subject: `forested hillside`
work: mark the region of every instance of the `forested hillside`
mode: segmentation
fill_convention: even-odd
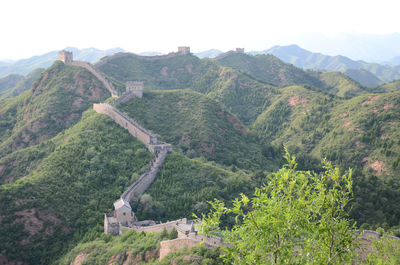
[[[145,90],[142,98],[134,98],[116,107],[164,141],[172,144],[174,152],[168,156],[152,186],[137,200],[130,202],[140,220],[148,219],[164,221],[205,213],[210,209],[207,202],[216,198],[229,202],[241,193],[252,194],[255,188],[266,183],[266,176],[282,167],[283,145],[296,156],[299,169],[321,172],[321,161],[326,158],[342,169],[353,168],[354,198],[350,203],[350,216],[358,227],[374,229],[379,227],[399,233],[400,221],[400,94],[397,81],[371,89],[367,89],[343,74],[336,72],[309,72],[289,65],[272,56],[253,56],[242,54],[231,54],[220,60],[200,59],[192,55],[177,55],[159,58],[150,58],[128,54],[120,54],[102,59],[96,67],[121,90],[127,81],[144,81]],[[133,233],[117,239],[102,235],[103,213],[111,211],[113,203],[130,184],[146,170],[152,157],[145,146],[105,115],[94,113],[92,103],[113,101],[101,82],[83,68],[68,66],[58,61],[41,73],[29,89],[19,95],[0,100],[0,232],[2,236],[0,243],[0,261],[34,264],[67,264],[82,253],[93,263],[114,260],[120,262],[127,255],[145,255],[139,260],[151,262],[145,256],[157,258],[158,241],[170,235],[154,235],[147,237]],[[203,260],[217,261],[215,253],[200,249],[183,252],[167,259],[169,263],[182,261],[185,255]],[[94,247],[102,248],[105,253],[89,250]],[[229,218],[224,223],[233,224]]]

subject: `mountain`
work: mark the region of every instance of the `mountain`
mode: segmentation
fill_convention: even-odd
[[[203,58],[213,58],[223,53],[223,52],[217,49],[212,49],[208,50],[200,52],[195,53],[193,54],[202,59]]]
[[[321,72],[319,73],[315,73],[315,77],[316,76],[322,81],[324,85],[322,88],[323,91],[327,91],[331,94],[341,97],[348,98],[357,96],[362,94],[367,91],[358,83],[351,78],[344,74],[340,72]]]
[[[259,55],[253,56],[241,53],[234,53],[215,59],[221,64],[232,68],[238,70],[247,72],[256,78],[265,82],[280,86],[286,86],[294,84],[306,84],[314,86],[321,86],[321,82],[301,69],[285,63],[276,57],[271,55]]]
[[[142,98],[133,98],[116,107],[157,135],[159,139],[172,144],[174,151],[167,157],[154,182],[141,198],[130,203],[140,220],[150,219],[163,222],[207,212],[209,208],[206,202],[218,198],[227,203],[241,193],[251,195],[255,189],[267,181],[266,176],[282,166],[282,153],[284,145],[297,157],[298,169],[322,171],[321,160],[326,158],[342,169],[353,168],[353,198],[350,214],[360,228],[373,229],[380,227],[394,232],[400,224],[400,141],[400,89],[399,80],[368,90],[340,72],[305,71],[286,63],[271,55],[229,54],[222,59],[201,59],[192,55],[172,54],[150,57],[124,53],[119,53],[102,59],[94,66],[121,90],[127,81],[139,80],[144,81],[145,90]],[[85,259],[86,263],[121,263],[130,257],[130,261],[157,259],[158,241],[169,236],[164,233],[149,236],[132,232],[116,238],[103,234],[104,213],[111,211],[112,204],[130,184],[146,171],[153,156],[146,147],[108,117],[92,110],[92,103],[113,101],[104,85],[86,69],[57,62],[38,75],[30,89],[14,97],[0,99],[0,224],[0,263],[55,264],[69,264],[75,260]],[[200,261],[211,264],[205,249],[197,248],[193,250],[182,250],[160,264],[171,262],[181,264],[195,256],[193,263]],[[232,225],[232,220],[228,217],[225,224]]]
[[[27,90],[31,88],[32,85],[36,80],[40,74],[40,73],[44,71],[44,69],[43,68],[39,68],[34,70],[26,76],[21,79],[12,87],[5,91],[1,93],[0,92],[0,97],[11,97],[16,96]]]
[[[301,84],[311,86],[318,90],[324,91],[342,97],[349,97],[361,94],[364,90],[362,86],[350,78],[339,72],[324,72],[306,71],[284,62],[272,55],[250,55],[238,53],[231,53],[215,58],[219,63],[232,68],[249,74],[259,80],[282,87],[297,84]]]
[[[40,55],[31,57],[31,58],[19,60],[15,62],[9,63],[4,63],[0,64],[0,77],[3,77],[7,75],[12,74],[26,75],[34,70],[38,68],[46,68],[50,66],[54,61],[58,59],[58,51],[52,51],[45,54]],[[97,61],[103,57],[109,55],[119,52],[124,51],[120,48],[105,50],[100,50],[93,48],[79,49],[71,47],[68,47],[64,50],[72,51],[74,55],[74,59],[93,63]]]
[[[370,72],[369,76],[374,75],[381,80],[385,82],[389,82],[400,78],[400,66],[396,67],[392,67],[375,63],[369,63],[362,61],[355,61],[341,55],[335,56],[330,56],[319,53],[313,53],[304,49],[303,49],[296,45],[290,45],[288,46],[275,46],[270,49],[261,52],[265,54],[271,54],[276,56],[285,62],[293,64],[298,67],[309,69],[320,69],[330,71],[340,71],[344,72],[348,69],[361,69]],[[362,78],[354,80],[367,85],[367,80]],[[376,80],[374,82],[368,85],[368,87],[375,86]],[[352,75],[356,77],[358,75]]]
[[[10,89],[17,85],[18,82],[22,79],[23,79],[23,76],[14,74],[11,74],[7,76],[0,79],[0,95],[5,93]]]
[[[361,60],[370,62],[381,63],[391,60],[393,57],[400,56],[400,53],[398,48],[400,44],[400,32],[388,34],[373,34],[351,33],[344,33],[336,35],[337,36],[328,37],[322,34],[314,34],[303,36],[298,40],[300,46],[305,47],[309,50],[316,51],[326,54],[333,55],[341,55],[352,58],[356,60]]]
[[[358,82],[362,85],[366,87],[376,87],[383,83],[383,81],[370,72],[366,70],[362,69],[345,69],[343,73],[347,76],[354,80]]]
[[[128,53],[124,54],[118,54],[104,58],[94,66],[99,70],[114,80],[116,85],[123,84],[128,81],[139,80],[144,81],[145,90],[158,89],[168,90],[169,89],[186,89],[190,88],[195,91],[206,94],[222,103],[226,106],[227,110],[238,116],[241,121],[245,124],[249,124],[256,118],[265,102],[273,93],[275,87],[255,79],[249,75],[221,65],[216,60],[202,60],[195,56],[191,55],[177,55],[175,54],[151,58]]]
[[[248,136],[245,128],[241,121],[224,109],[221,105],[205,95],[188,90],[154,90],[144,94],[143,99],[135,98],[130,101],[120,105],[118,108],[128,114],[145,127],[158,134],[161,135],[161,140],[173,144],[175,149],[179,149],[187,156],[191,158],[201,156],[206,158],[228,166],[234,165],[240,168],[268,168],[271,172],[280,161],[273,161],[269,158],[263,155],[262,146],[258,144],[255,140]]]
[[[37,144],[45,140],[53,137],[61,131],[69,127],[80,120],[82,112],[94,103],[109,97],[109,93],[102,83],[88,71],[79,67],[68,66],[60,61],[56,61],[52,66],[42,73],[40,75],[30,89],[19,96],[9,99],[3,99],[0,108],[0,154],[4,155],[25,147]]]

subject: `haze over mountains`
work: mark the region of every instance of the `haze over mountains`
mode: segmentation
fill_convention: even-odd
[[[380,63],[372,63],[361,60],[354,60],[342,55],[331,56],[320,53],[315,53],[302,48],[296,44],[285,46],[277,46],[261,51],[251,51],[247,54],[257,55],[255,54],[271,54],[283,61],[294,65],[301,68],[321,71],[340,71],[362,85],[368,87],[374,87],[380,84],[389,82],[400,79],[400,55],[395,57],[396,53],[391,49],[389,49],[392,56],[390,60]],[[57,51],[53,51],[48,53],[21,60],[14,62],[5,61],[0,63],[0,78],[11,74],[26,75],[37,68],[47,68],[57,57]],[[80,49],[69,47],[65,49],[74,52],[75,58],[79,60],[87,61],[92,63],[96,62],[105,56],[124,51],[123,49],[117,48],[106,50],[101,50],[94,48]],[[200,58],[213,58],[223,53],[220,49],[211,49],[209,50],[193,53]],[[139,55],[151,56],[163,54],[155,51],[140,52]],[[0,90],[6,90],[5,84],[0,84]],[[391,37],[397,39],[398,36],[395,34]],[[372,45],[365,45],[371,50]],[[381,45],[386,43],[382,41]]]

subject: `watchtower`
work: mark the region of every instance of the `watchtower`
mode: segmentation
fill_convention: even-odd
[[[72,52],[68,52],[68,51],[63,50],[58,53],[59,59],[60,60],[65,63],[72,63],[73,59],[73,54]]]
[[[126,82],[126,90],[127,92],[131,92],[136,96],[139,98],[142,98],[143,95],[144,83],[143,81],[128,81],[130,82]]]
[[[236,53],[242,53],[243,55],[244,51],[244,48],[236,48]]]
[[[179,47],[178,48],[178,53],[183,54],[190,54],[190,47],[185,46],[181,46]]]

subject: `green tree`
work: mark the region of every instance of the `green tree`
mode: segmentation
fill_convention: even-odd
[[[351,170],[342,176],[337,168],[333,168],[329,162],[324,161],[325,172],[320,174],[312,173],[308,171],[296,171],[296,160],[286,152],[287,165],[268,177],[268,184],[256,190],[253,198],[249,198],[243,194],[233,202],[233,208],[227,208],[222,201],[216,200],[210,203],[213,210],[209,214],[202,216],[200,230],[207,235],[222,235],[227,244],[222,247],[225,261],[234,264],[338,264],[350,262],[353,257],[356,237],[353,232],[354,226],[349,222],[345,208],[352,196],[352,183]],[[221,229],[221,218],[225,215],[231,215],[235,216],[235,224],[232,229]]]

